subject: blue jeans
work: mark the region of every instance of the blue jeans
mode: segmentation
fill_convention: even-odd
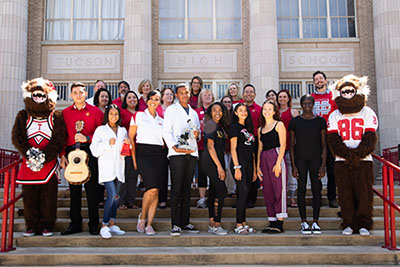
[[[107,198],[104,207],[104,209],[103,224],[108,225],[109,220],[115,220],[118,206],[119,195],[116,193],[119,192],[120,183],[118,183],[118,179],[114,180],[109,182],[104,182],[104,184],[107,194]]]

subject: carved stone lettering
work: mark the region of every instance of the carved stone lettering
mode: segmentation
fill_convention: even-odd
[[[226,49],[221,50],[164,50],[164,72],[237,72],[237,51],[234,49]]]
[[[346,48],[342,49],[281,49],[281,68],[282,72],[292,72],[313,71],[317,70],[328,71],[355,71],[354,62],[354,49],[350,48]]]
[[[91,52],[93,51],[88,52],[82,51],[48,51],[48,67],[47,72],[50,73],[120,73],[120,51],[112,51],[100,50],[95,53]]]

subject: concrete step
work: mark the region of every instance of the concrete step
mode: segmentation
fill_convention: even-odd
[[[70,199],[68,198],[58,198],[58,207],[69,207],[70,203]],[[230,207],[236,204],[237,200],[236,198],[227,197],[224,202],[224,206],[226,207]],[[263,198],[262,196],[258,196],[255,205],[265,207],[265,203]],[[383,200],[378,197],[379,196],[374,196],[374,205],[381,205],[383,204]],[[191,201],[190,203],[192,207],[195,207],[199,198],[200,197],[191,197]],[[312,197],[310,196],[306,196],[306,204],[310,206],[312,203]],[[22,199],[16,203],[16,207],[18,208],[22,208],[23,206]],[[327,206],[328,204],[328,199],[324,197],[323,199],[322,197],[322,205]],[[141,198],[136,198],[135,203],[135,205],[141,206]],[[82,206],[86,208],[87,204],[86,198],[82,198]],[[400,204],[400,196],[395,196],[395,201],[399,206]],[[167,205],[171,204],[170,203],[170,199],[167,200]]]
[[[342,221],[340,218],[330,217],[325,217],[319,219],[319,224],[322,230],[341,230],[340,225]],[[171,227],[171,222],[170,218],[156,218],[152,225],[156,231],[170,231]],[[122,230],[129,231],[136,231],[136,224],[137,220],[136,218],[126,219],[118,219],[117,215],[117,225],[121,227]],[[259,231],[268,226],[267,218],[261,218],[247,217],[247,223]],[[284,229],[290,231],[296,231],[300,229],[300,218],[288,218],[284,223]],[[207,231],[208,227],[208,218],[191,218],[191,222],[194,226],[202,231]],[[62,218],[57,220],[54,230],[56,232],[60,232],[66,230],[70,224],[70,220],[67,218]],[[222,218],[222,226],[229,230],[233,230],[236,226],[236,218]],[[24,219],[15,219],[15,231],[22,232],[26,230],[25,227]],[[382,217],[374,217],[374,229],[379,230],[383,230],[384,225]],[[82,226],[84,231],[88,231],[88,220],[84,218]],[[396,221],[396,227],[400,227],[400,221]]]
[[[23,237],[21,233],[15,233],[17,248],[24,247],[124,247],[184,247],[201,246],[205,247],[218,246],[290,246],[321,246],[329,244],[331,246],[382,246],[384,239],[384,232],[379,230],[374,231],[370,236],[364,237],[359,235],[345,236],[341,235],[340,231],[328,230],[321,235],[303,235],[298,231],[287,231],[282,234],[273,235],[258,233],[247,235],[236,235],[231,232],[226,236],[219,236],[204,232],[197,234],[187,234],[183,233],[180,238],[171,237],[168,232],[159,232],[154,236],[148,236],[135,232],[129,232],[125,235],[121,236],[115,236],[110,239],[104,239],[99,236],[93,236],[85,232],[67,236],[62,236],[57,234],[51,238],[39,236],[29,237]]]
[[[59,187],[58,192],[58,197],[61,198],[69,198],[70,196],[70,192],[68,188],[69,187]],[[191,196],[194,197],[199,197],[198,190],[194,188],[191,188]],[[400,195],[400,185],[395,185],[394,188],[394,194],[396,195]],[[139,190],[136,191],[136,196],[138,197],[142,197],[144,192],[145,191]],[[327,192],[327,190],[325,186],[324,187],[321,192],[322,196],[326,198]],[[378,184],[380,185],[374,185],[374,186],[378,191],[382,192],[382,185]],[[310,196],[312,195],[311,188],[307,187],[306,195]],[[0,188],[0,198],[4,198],[3,197],[4,188]],[[258,189],[258,196],[263,196],[262,189]],[[17,196],[19,194],[18,193],[22,192],[21,188],[17,188],[16,191]],[[86,194],[85,190],[82,190],[82,196],[86,198]],[[168,196],[170,195],[170,191],[168,191]]]
[[[85,248],[79,247],[69,248],[45,247],[23,248],[4,254],[0,258],[0,265],[30,265],[40,263],[40,265],[80,265],[129,264],[136,263],[142,265],[154,264],[179,265],[208,265],[223,264],[228,265],[247,264],[298,265],[296,264],[311,265],[336,264],[340,265],[351,264],[367,265],[382,264],[397,264],[400,253],[386,250],[376,246],[323,246],[313,249],[307,246],[228,246],[208,247],[193,247],[108,247],[102,248],[96,247]]]
[[[261,206],[252,208],[246,210],[246,215],[249,217],[266,217],[266,208]],[[137,218],[142,209],[136,209],[118,210],[118,218]],[[338,212],[340,211],[340,208],[330,208],[326,206],[322,206],[320,212],[320,217],[336,217]],[[208,209],[204,208],[201,209],[193,207],[191,209],[191,218],[208,218]],[[224,207],[222,214],[223,218],[236,217],[236,209],[231,207]],[[158,209],[156,213],[156,218],[170,218],[171,214],[170,208],[165,209]],[[69,207],[60,207],[57,211],[57,218],[69,218]],[[299,217],[299,213],[298,208],[288,208],[288,217]],[[383,206],[374,206],[374,216],[383,216]],[[307,206],[306,211],[307,217],[311,219],[313,215],[313,211],[311,206]],[[88,208],[82,208],[81,214],[84,218],[88,217]],[[104,209],[99,210],[100,217],[103,217]]]

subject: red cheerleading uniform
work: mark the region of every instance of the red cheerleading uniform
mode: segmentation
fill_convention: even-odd
[[[36,119],[29,115],[28,116],[26,128],[29,146],[37,148],[43,151],[50,141],[52,136],[53,126],[53,112],[48,118],[40,119]],[[27,160],[25,156],[23,158],[23,162],[21,165],[16,182],[19,184],[46,184],[51,178],[55,173],[58,178],[57,170],[58,168],[58,162],[56,158],[49,162],[43,164],[43,168],[37,172],[31,170],[27,165]]]

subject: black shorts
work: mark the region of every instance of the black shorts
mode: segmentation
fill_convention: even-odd
[[[137,165],[140,173],[143,179],[144,186],[146,191],[150,189],[155,188],[160,189],[162,184],[163,173],[163,169],[162,167],[164,163],[165,159],[165,154],[163,150],[162,146],[157,145],[141,144],[136,144],[136,155]]]

